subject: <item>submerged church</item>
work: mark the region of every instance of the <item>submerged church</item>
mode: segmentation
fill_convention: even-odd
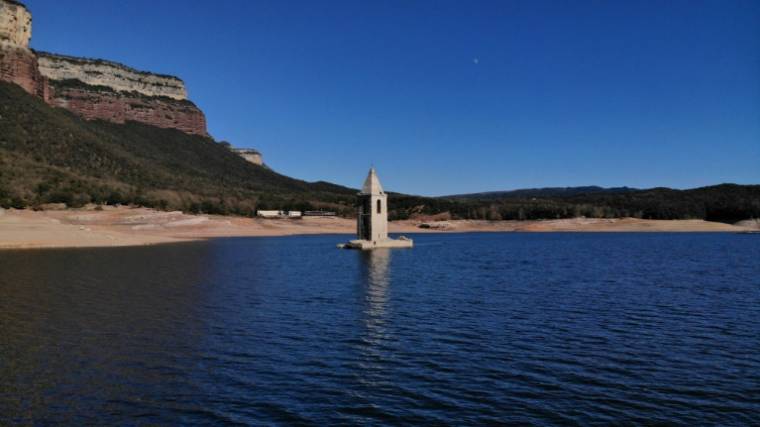
[[[375,169],[371,168],[360,193],[358,195],[357,240],[353,240],[342,247],[366,250],[378,248],[413,248],[413,240],[403,237],[396,240],[388,238],[388,198],[381,185]]]

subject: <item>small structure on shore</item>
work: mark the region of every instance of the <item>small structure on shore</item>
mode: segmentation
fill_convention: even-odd
[[[256,210],[256,216],[264,218],[301,218],[304,214],[300,211],[296,211],[274,210]]]
[[[357,240],[353,240],[340,247],[355,249],[368,250],[378,248],[413,248],[413,240],[403,237],[396,240],[388,238],[388,212],[387,195],[383,190],[374,168],[371,168],[360,193],[358,195]]]
[[[317,217],[336,217],[338,213],[331,211],[326,211],[321,210],[317,211],[305,211],[302,216]]]

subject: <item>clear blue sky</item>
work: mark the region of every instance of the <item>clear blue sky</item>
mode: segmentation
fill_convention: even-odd
[[[728,182],[760,184],[760,1],[452,1],[313,1],[25,0],[34,15],[33,47],[40,50],[119,61],[136,68],[180,76],[187,84],[191,97],[206,113],[213,137],[262,151],[268,164],[281,173],[311,181],[323,180],[358,187],[371,163],[376,166],[387,190],[432,195],[533,187],[586,185],[684,188]]]

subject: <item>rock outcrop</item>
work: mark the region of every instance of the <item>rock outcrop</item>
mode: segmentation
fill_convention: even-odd
[[[135,121],[159,127],[178,129],[187,133],[207,136],[205,115],[197,106],[187,99],[187,91],[183,81],[176,77],[139,71],[124,65],[109,61],[88,59],[33,51],[29,49],[32,17],[24,5],[15,0],[0,0],[0,80],[13,82],[52,105],[65,108],[89,120],[100,119],[120,123]]]
[[[166,97],[147,96],[137,92],[125,92],[117,91],[105,86],[92,86],[84,84],[76,80],[66,80],[62,81],[50,80],[50,103],[55,106],[67,109],[89,120],[97,119],[109,121],[120,124],[129,121],[139,122],[159,127],[177,129],[190,134],[207,135],[206,128],[206,120],[203,112],[188,100],[178,100]]]
[[[7,45],[0,45],[0,80],[7,81],[17,84],[28,92],[37,96],[49,102],[49,89],[46,78],[39,71],[37,57],[30,49]]]
[[[249,162],[260,166],[264,166],[263,158],[260,152],[256,150],[252,149],[239,149],[237,148],[232,150]]]
[[[13,82],[24,88],[28,92],[48,100],[47,84],[46,80],[39,71],[37,57],[29,48],[32,20],[31,15],[25,6],[15,1],[9,0],[0,0],[0,80]]]
[[[32,17],[30,13],[23,4],[13,0],[4,0],[0,2],[0,43],[5,43],[17,47],[28,48],[31,37],[32,21]]]
[[[40,72],[51,80],[78,80],[88,85],[95,86],[104,86],[120,92],[136,92],[149,97],[166,97],[178,100],[187,100],[187,92],[183,81],[176,77],[160,75],[136,70],[127,66],[110,61],[87,59],[41,52],[37,52]]]

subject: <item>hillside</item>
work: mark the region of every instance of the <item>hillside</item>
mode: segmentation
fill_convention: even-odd
[[[733,222],[748,218],[760,218],[760,185],[721,184],[714,186],[685,190],[658,188],[641,190],[624,187],[607,189],[595,187],[558,188],[523,190],[451,196],[444,199],[453,202],[460,202],[467,206],[465,212],[457,212],[458,215],[466,215],[473,218],[492,219],[554,219],[580,217],[603,218],[632,217],[648,219],[702,219],[714,221]]]
[[[523,189],[504,191],[496,191],[445,196],[442,198],[455,199],[472,199],[487,200],[510,199],[545,198],[567,197],[585,194],[602,193],[621,193],[635,191],[638,189],[626,187],[605,188],[597,186],[581,186],[579,187],[554,187]]]
[[[309,209],[324,208],[345,212],[352,211],[355,190],[327,183],[309,183],[284,176],[263,167],[251,164],[224,146],[209,138],[132,122],[122,125],[99,121],[86,121],[65,110],[51,107],[14,84],[0,82],[0,207],[34,206],[47,203],[64,203],[74,207],[89,203],[133,203],[145,206],[194,212],[251,215],[256,209],[281,208]]]
[[[49,203],[64,203],[72,208],[88,204],[131,204],[167,210],[251,216],[259,209],[333,210],[344,216],[353,216],[356,190],[325,182],[310,183],[285,176],[245,160],[224,144],[204,136],[187,134],[175,129],[165,129],[134,122],[119,124],[101,121],[87,121],[66,110],[52,107],[14,84],[0,82],[0,207],[33,207]],[[760,187],[726,184],[689,190],[613,188],[588,187],[536,189],[431,198],[391,193],[390,219],[437,215],[442,218],[505,220],[574,218],[582,216],[592,218],[635,217],[649,219],[702,219],[730,222],[760,217]]]

